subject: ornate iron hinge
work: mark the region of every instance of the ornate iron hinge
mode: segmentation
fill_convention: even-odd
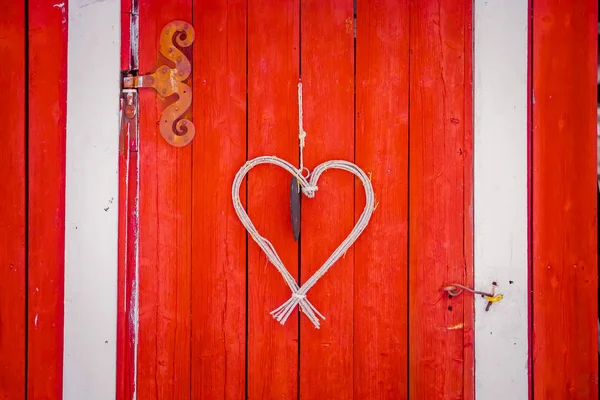
[[[178,95],[178,100],[166,107],[162,112],[159,125],[161,134],[168,143],[176,147],[182,147],[188,145],[195,136],[195,127],[191,120],[182,117],[188,110],[192,102],[192,88],[183,82],[189,78],[191,71],[191,62],[175,44],[182,48],[191,46],[195,37],[195,32],[192,26],[186,22],[177,20],[166,25],[162,30],[159,42],[159,50],[162,55],[175,64],[175,69],[163,64],[154,73],[140,76],[128,76],[124,78],[123,85],[124,89],[154,88],[161,97],[165,98],[174,94]]]

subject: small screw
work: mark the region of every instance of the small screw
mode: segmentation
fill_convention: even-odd
[[[132,105],[127,105],[125,108],[125,114],[128,119],[130,119],[134,117],[135,115],[135,107]]]

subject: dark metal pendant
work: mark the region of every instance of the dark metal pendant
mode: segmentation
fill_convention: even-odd
[[[290,206],[292,225],[294,240],[299,241],[300,233],[301,195],[300,185],[296,177],[293,176],[291,181],[290,192]]]

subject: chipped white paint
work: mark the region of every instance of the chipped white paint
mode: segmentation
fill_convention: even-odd
[[[491,291],[493,281],[498,283],[498,293],[504,294],[504,299],[492,305],[489,312],[485,312],[486,303],[479,297],[475,298],[475,341],[476,399],[528,399],[528,196],[528,117],[527,94],[528,42],[528,2],[521,0],[474,0],[474,26],[475,47],[474,52],[474,191],[475,285],[478,290]]]
[[[34,318],[34,326],[36,327],[38,326],[38,322],[39,314],[36,313],[35,317]]]
[[[116,356],[118,217],[117,204],[110,201],[118,198],[118,136],[120,60],[120,0],[108,0],[92,2],[81,0],[69,0],[68,5],[68,82],[65,259],[65,305],[64,376],[63,380],[64,400],[103,400],[115,398]]]
[[[64,10],[65,3],[64,2],[62,3],[54,4],[53,7],[58,8],[60,8]]]

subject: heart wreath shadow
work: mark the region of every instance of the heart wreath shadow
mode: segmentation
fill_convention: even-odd
[[[270,313],[282,326],[291,314],[296,306],[309,318],[316,328],[320,328],[319,316],[322,320],[326,319],[307,299],[307,293],[340,257],[350,248],[367,226],[374,210],[375,196],[370,180],[366,174],[356,165],[350,162],[342,160],[331,160],[318,165],[308,177],[304,177],[298,169],[288,162],[273,156],[262,156],[248,161],[236,174],[232,187],[232,198],[234,207],[240,220],[254,240],[264,252],[268,259],[277,269],[292,291],[290,299]],[[247,173],[256,166],[262,164],[272,164],[284,169],[297,178],[303,194],[309,198],[313,198],[318,190],[317,184],[320,177],[327,169],[335,169],[348,171],[360,179],[364,187],[366,198],[366,206],[351,232],[314,274],[300,287],[296,281],[286,268],[274,247],[267,239],[260,235],[242,205],[239,194],[242,182]]]

